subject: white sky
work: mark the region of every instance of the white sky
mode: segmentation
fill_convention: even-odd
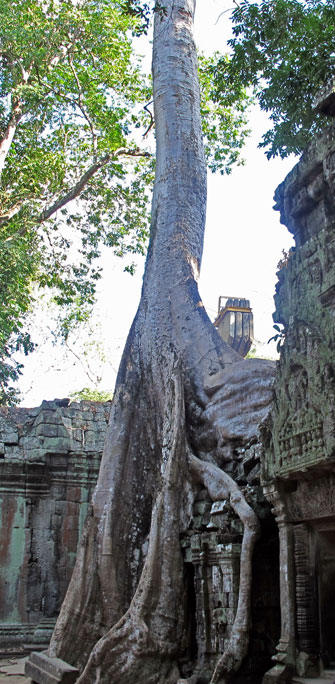
[[[268,161],[257,145],[268,126],[266,116],[255,109],[252,115],[251,125],[253,132],[244,153],[247,165],[235,168],[230,176],[208,175],[208,204],[204,254],[200,284],[200,293],[211,319],[216,315],[219,295],[228,295],[250,299],[253,310],[258,354],[268,356],[275,356],[275,344],[267,345],[268,339],[274,334],[272,317],[276,267],[283,249],[287,250],[292,245],[292,239],[286,228],[280,225],[278,213],[272,210],[274,191],[295,163],[295,159]],[[124,263],[104,252],[104,276],[99,288],[100,292],[94,324],[97,328],[97,337],[102,338],[106,362],[92,361],[93,374],[103,376],[100,389],[113,389],[116,372],[127,334],[139,301],[144,260],[140,260],[137,274],[132,277],[123,272]],[[24,360],[25,370],[19,385],[23,393],[22,405],[31,406],[39,405],[42,400],[68,396],[70,392],[90,385],[87,375],[73,354],[66,354],[49,340],[42,344],[40,350],[32,354]],[[196,23],[196,42],[204,51],[215,50],[224,51],[229,29],[229,15],[223,14],[216,24],[219,14],[230,7],[229,0],[198,0]],[[80,355],[84,365],[90,356],[83,355],[82,334],[72,345],[72,350]]]

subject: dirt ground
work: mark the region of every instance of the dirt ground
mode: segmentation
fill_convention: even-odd
[[[31,684],[31,680],[24,675],[24,665],[26,658],[11,658],[9,659],[4,659],[0,660],[0,684]]]

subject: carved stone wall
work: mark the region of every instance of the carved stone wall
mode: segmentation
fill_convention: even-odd
[[[207,489],[200,489],[194,504],[192,525],[181,540],[189,588],[188,597],[189,623],[192,627],[193,652],[189,653],[189,662],[185,662],[184,677],[189,675],[188,669],[198,676],[200,681],[209,681],[218,658],[222,654],[231,634],[236,612],[239,594],[241,545],[243,533],[243,525],[227,500],[209,501]],[[261,522],[262,533],[254,552],[254,587],[252,599],[252,626],[249,651],[236,682],[260,681],[263,674],[271,664],[271,658],[275,651],[275,644],[279,637],[279,619],[278,534],[260,483],[261,444],[254,439],[242,446],[237,442],[229,464],[225,464],[226,469],[240,486],[248,502],[256,512]]]
[[[335,272],[335,127],[331,126],[309,146],[299,162],[275,192],[276,207],[281,213],[281,220],[295,236],[296,248],[291,250],[287,263],[279,272],[275,300],[276,310],[274,316],[275,322],[283,324],[283,341],[275,394],[272,434],[273,450],[265,465],[265,480],[276,476],[292,477],[304,468],[325,467],[334,460],[335,452]]]
[[[281,220],[294,235],[296,246],[291,250],[287,260],[278,273],[278,283],[276,288],[274,321],[283,325],[281,353],[275,385],[273,408],[263,435],[266,452],[263,464],[262,477],[268,497],[274,506],[280,533],[280,551],[282,635],[277,648],[277,669],[272,672],[272,677],[288,677],[287,672],[295,670],[300,676],[316,676],[322,668],[335,666],[335,642],[333,618],[335,607],[334,577],[335,571],[335,555],[330,552],[335,536],[335,159],[335,126],[330,126],[309,145],[299,162],[275,192],[276,207],[280,212]]]
[[[48,640],[72,573],[79,539],[92,493],[96,482],[110,408],[110,403],[83,402],[79,404],[56,400],[43,402],[39,408],[30,409],[16,408],[0,408],[0,650],[17,649],[27,643],[38,644]]]

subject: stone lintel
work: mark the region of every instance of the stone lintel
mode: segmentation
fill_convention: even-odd
[[[79,676],[79,670],[70,665],[61,659],[49,657],[46,653],[32,652],[28,660],[25,665],[25,674],[38,684],[73,684]]]

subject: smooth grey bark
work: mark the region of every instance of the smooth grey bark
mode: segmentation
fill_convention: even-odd
[[[9,122],[0,140],[0,177],[1,177],[8,154],[12,143],[14,138],[17,127],[19,121],[22,116],[21,103],[18,101],[13,107]]]
[[[151,235],[140,304],[127,341],[117,380],[109,427],[98,481],[73,575],[49,649],[50,655],[57,655],[81,668],[80,684],[151,684],[176,683],[179,679],[178,659],[187,645],[187,628],[185,621],[184,571],[179,539],[190,523],[193,499],[201,480],[208,489],[210,496],[228,496],[245,524],[244,545],[241,574],[245,573],[244,592],[234,630],[235,661],[229,653],[220,662],[212,682],[223,681],[239,664],[246,651],[249,616],[252,548],[258,526],[235,483],[220,468],[220,448],[236,435],[236,416],[246,415],[246,430],[253,433],[269,401],[272,374],[263,362],[248,363],[223,342],[208,318],[198,293],[197,282],[202,253],[206,202],[206,168],[202,141],[196,55],[192,35],[195,0],[164,0],[165,14],[156,14],[153,53],[153,78],[157,149],[156,177],[153,196]]]

